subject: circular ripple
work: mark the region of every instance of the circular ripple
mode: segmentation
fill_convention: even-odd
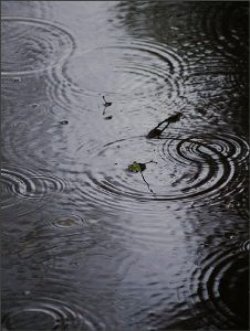
[[[79,216],[75,215],[69,215],[68,217],[66,216],[61,216],[54,219],[50,222],[53,226],[61,228],[77,227],[81,226],[81,228],[84,224],[84,220]]]
[[[195,269],[192,274],[189,287],[188,300],[192,300],[192,312],[201,313],[203,322],[215,325],[224,329],[231,329],[237,326],[246,326],[248,318],[248,292],[249,264],[247,252],[236,252],[234,247],[223,252],[219,251],[213,252],[200,259],[198,264],[199,268]]]
[[[87,220],[82,218],[81,216],[73,214],[69,214],[65,213],[65,214],[55,216],[55,217],[47,220],[49,226],[51,227],[49,229],[51,232],[52,228],[56,231],[57,235],[68,236],[74,236],[84,234],[87,227]]]
[[[23,305],[16,308],[3,315],[3,326],[8,330],[47,330],[45,331],[54,330],[77,330],[96,331],[107,330],[106,326],[102,320],[98,316],[98,314],[94,314],[87,309],[80,307],[73,303],[67,303],[59,300],[47,298],[42,298],[39,301],[35,299],[30,303],[23,302]]]
[[[65,64],[61,67],[55,67],[50,70],[46,78],[46,93],[49,99],[52,100],[55,105],[60,107],[68,112],[69,107],[72,113],[75,109],[80,110],[86,109],[88,105],[88,95],[85,95],[85,98],[82,98],[82,91],[70,76],[66,74],[66,69],[67,65]],[[90,92],[90,97],[92,96]],[[81,66],[81,64],[78,65]]]
[[[250,250],[250,240],[248,240],[250,239],[246,240],[240,243],[240,250],[244,252],[249,252]]]
[[[77,83],[79,87],[78,93],[85,95],[92,94],[96,95],[105,94],[115,95],[116,94],[127,96],[146,97],[144,95],[161,97],[166,99],[173,99],[180,95],[184,94],[184,86],[181,81],[185,66],[182,59],[176,52],[165,45],[147,41],[135,41],[128,43],[125,41],[121,41],[114,45],[100,47],[87,52],[83,56],[74,58],[66,69],[65,74],[67,77],[72,75]]]
[[[107,144],[93,156],[85,166],[87,179],[83,183],[80,177],[78,183],[77,200],[90,200],[94,203],[115,208],[128,208],[135,203],[143,203],[149,201],[194,200],[209,199],[210,203],[216,203],[225,197],[241,191],[245,177],[246,159],[248,150],[246,142],[242,139],[227,135],[223,136],[194,135],[176,130],[169,130],[167,135],[163,139],[149,140],[143,137],[136,137],[128,139],[123,139]],[[140,173],[135,174],[126,170],[128,165],[135,161],[144,163],[152,160],[158,162],[148,164],[147,169],[143,172],[146,183]]]
[[[33,211],[41,207],[44,202],[45,197],[52,193],[60,192],[64,190],[65,186],[64,182],[58,179],[54,178],[46,178],[39,174],[29,170],[25,169],[6,168],[2,168],[1,173],[1,206],[4,211],[6,210],[11,211],[15,210],[15,214],[16,216],[25,214]]]
[[[242,138],[226,133],[222,135],[218,134],[205,134],[201,132],[193,136],[191,133],[188,139],[192,139],[193,142],[198,141],[199,144],[204,145],[209,145],[209,148],[216,153],[220,154],[222,158],[224,157],[230,161],[234,161],[238,164],[244,163],[247,159],[249,155],[249,146],[246,140]]]
[[[214,202],[231,195],[233,193],[238,193],[244,190],[245,181],[247,170],[247,159],[249,152],[249,146],[245,140],[231,135],[205,135],[201,133],[179,140],[167,140],[162,149],[162,156],[167,162],[170,159],[184,166],[195,165],[196,170],[191,177],[187,177],[186,185],[182,188],[182,192],[186,194],[185,198],[192,197],[198,197],[201,195],[205,198],[211,197]],[[179,184],[179,179],[175,184]]]
[[[3,46],[2,51],[2,75],[20,75],[40,72],[45,70],[65,61],[73,52],[75,45],[74,39],[69,32],[58,26],[46,21],[34,19],[30,19],[10,17],[4,17],[2,20],[2,42]]]

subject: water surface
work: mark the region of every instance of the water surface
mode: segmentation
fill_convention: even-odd
[[[248,2],[186,2],[138,1],[97,2],[89,1],[2,1],[2,65],[2,158],[1,195],[2,217],[2,330],[138,331],[193,330],[248,330],[249,259],[248,152]],[[170,124],[158,139],[147,139],[146,135],[160,122],[177,113],[181,113],[180,121]],[[134,161],[145,163],[153,160],[147,164],[142,176],[127,169]],[[103,95],[111,104],[104,106]]]

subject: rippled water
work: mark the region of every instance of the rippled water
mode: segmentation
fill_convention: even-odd
[[[136,2],[2,1],[1,63],[2,137],[1,203],[2,213],[2,330],[138,331],[193,330],[248,330],[249,288],[249,219],[248,164],[249,156],[248,101],[248,2],[182,2],[144,1]],[[147,139],[147,134],[160,122],[177,113],[181,114],[179,121],[170,123],[159,138]],[[127,168],[135,161],[148,164],[142,174],[130,172]],[[103,96],[109,104],[104,105]]]

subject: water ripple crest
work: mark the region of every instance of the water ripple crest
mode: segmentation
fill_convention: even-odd
[[[67,66],[64,73],[68,80],[71,81],[69,77],[72,75],[77,82],[78,87],[75,91],[75,95],[98,95],[105,94],[116,95],[116,94],[133,97],[142,98],[146,95],[151,97],[155,96],[171,100],[177,96],[185,94],[184,84],[182,84],[182,77],[185,71],[185,64],[176,51],[164,45],[151,41],[133,41],[129,42],[121,40],[119,42],[89,50],[80,56],[75,57]]]
[[[63,28],[53,23],[37,19],[31,19],[16,17],[2,17],[2,43],[3,47],[2,52],[2,75],[21,75],[40,72],[48,69],[66,61],[73,52],[75,48],[75,42],[70,33]]]
[[[79,203],[89,201],[93,206],[97,204],[106,208],[117,209],[126,209],[142,207],[147,209],[152,207],[147,202],[166,201],[196,201],[200,203],[206,203],[208,199],[213,204],[219,203],[226,197],[241,192],[244,188],[244,180],[247,169],[247,157],[249,150],[247,142],[243,139],[228,134],[222,135],[193,134],[189,131],[168,130],[168,134],[161,139],[149,140],[141,136],[115,141],[107,144],[88,159],[89,163],[85,165],[85,181],[82,174],[75,174],[77,183],[76,198]],[[127,171],[128,165],[134,161],[141,162],[147,162],[152,160],[158,163],[148,163],[147,168],[143,173],[145,181],[139,173],[135,174]]]
[[[3,325],[8,330],[71,330],[102,331],[107,330],[105,323],[95,314],[89,310],[72,303],[69,304],[60,300],[51,298],[41,297],[40,300],[36,299],[31,302],[27,301],[15,309],[12,309],[3,316]]]
[[[190,304],[191,311],[198,316],[202,316],[200,321],[205,325],[219,326],[223,325],[223,329],[233,329],[236,325],[240,325],[244,328],[244,324],[247,319],[249,302],[246,289],[249,287],[248,281],[249,277],[248,252],[244,251],[237,251],[233,246],[223,251],[219,250],[214,250],[208,254],[202,255],[200,251],[200,256],[196,262],[197,268],[194,268],[191,277],[188,291],[185,295]]]
[[[65,188],[65,183],[61,180],[56,178],[52,178],[46,177],[36,172],[30,170],[24,169],[16,169],[11,167],[1,168],[1,195],[2,197],[1,206],[3,210],[11,210],[15,207],[16,215],[22,215],[38,209],[45,203],[46,199],[50,194],[63,191]]]

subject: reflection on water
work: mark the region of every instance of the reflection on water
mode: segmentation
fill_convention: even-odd
[[[2,322],[4,330],[114,330],[131,331],[248,329],[249,248],[248,223],[248,90],[248,2],[187,2],[139,1],[96,2],[2,1],[2,161],[1,192],[3,245],[3,299]],[[159,122],[178,113],[182,114],[180,120],[170,124],[159,138],[147,139],[147,135]],[[134,162],[145,163],[151,161],[141,175],[126,170]],[[111,103],[106,108],[103,99]]]

